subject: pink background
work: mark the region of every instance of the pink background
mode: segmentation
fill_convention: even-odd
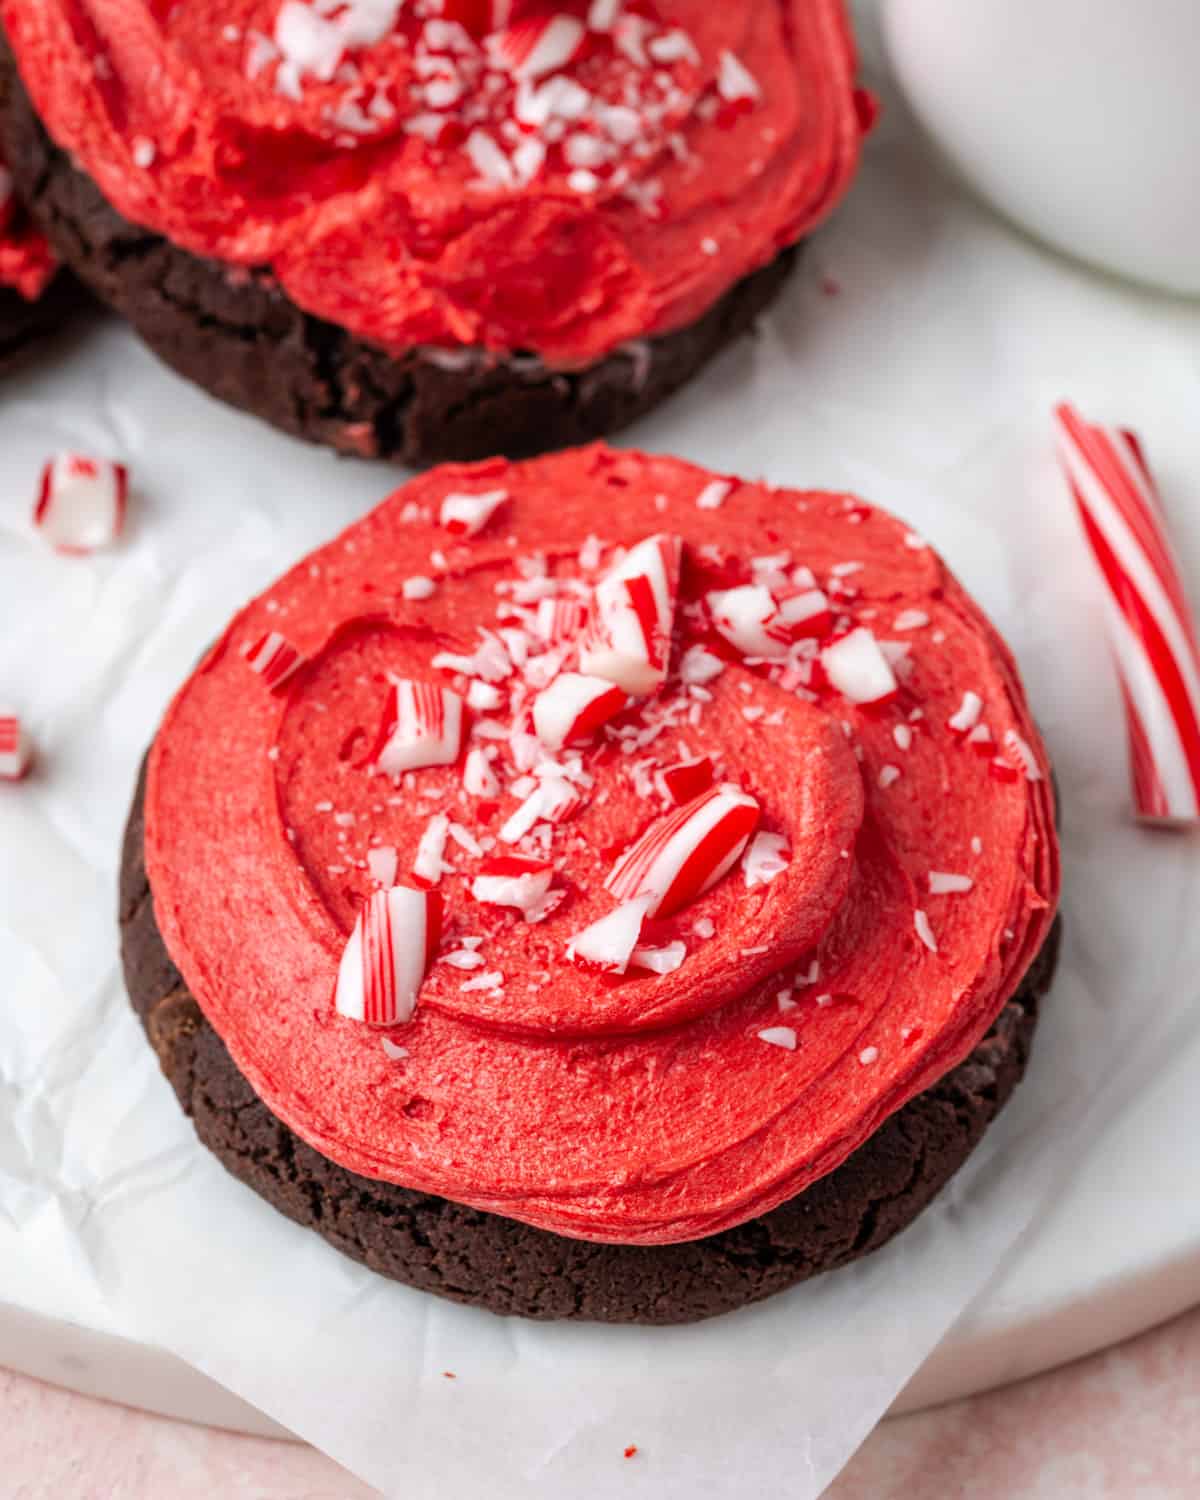
[[[882,1425],[827,1494],[830,1500],[1034,1500],[1186,1500],[1200,1495],[1200,1313],[1200,1308],[1107,1352],[1013,1387]],[[369,1500],[374,1493],[321,1455],[301,1446],[216,1432],[83,1398],[17,1375],[0,1372],[0,1489],[9,1500],[334,1500]],[[642,1452],[628,1460],[616,1451],[613,1463],[669,1463],[669,1456]]]

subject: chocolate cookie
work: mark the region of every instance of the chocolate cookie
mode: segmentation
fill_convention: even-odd
[[[80,299],[80,290],[69,275],[62,272],[40,298],[31,302],[10,288],[0,286],[0,374],[4,373],[62,325]]]
[[[912,1222],[965,1161],[1021,1079],[1029,1055],[1039,1004],[1051,983],[1058,952],[1058,925],[1014,996],[970,1058],[890,1118],[847,1162],[804,1192],[766,1215],[703,1240],[651,1248],[580,1242],[424,1193],[357,1176],[323,1157],[273,1116],[240,1073],[170,960],[157,925],[143,858],[144,771],[134,798],[123,849],[119,915],[127,990],[161,1066],[202,1141],[231,1172],[291,1219],[316,1231],[336,1248],[379,1273],[422,1290],[498,1312],[540,1319],[578,1318],[603,1322],[665,1325],[691,1322],[736,1309],[876,1250]]]
[[[61,258],[98,297],[124,316],[165,363],[221,399],[292,434],[357,456],[390,459],[415,467],[501,455],[518,457],[590,441],[629,425],[684,385],[707,361],[752,325],[781,287],[797,257],[793,248],[736,285],[696,322],[670,334],[625,346],[585,369],[556,372],[534,355],[495,356],[482,351],[417,349],[398,358],[302,311],[266,273],[241,272],[191,254],[125,220],[49,138],[22,87],[11,54],[0,35],[0,144],[15,164],[14,176],[35,218]]]

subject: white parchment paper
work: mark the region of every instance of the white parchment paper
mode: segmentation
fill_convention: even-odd
[[[574,1495],[811,1500],[825,1486],[956,1317],[980,1291],[1089,1145],[1111,1097],[1140,1089],[1193,1028],[1200,945],[1200,846],[1128,824],[1120,710],[1103,645],[1096,586],[1050,457],[1048,413],[1068,393],[1090,413],[1142,429],[1195,579],[1200,542],[1200,457],[1194,442],[1200,308],[1106,282],[1024,242],[944,181],[892,99],[851,202],[812,247],[799,278],[763,329],[627,441],[779,482],[855,489],[904,515],[942,550],[1013,641],[1059,768],[1065,803],[1067,949],[1026,1084],[969,1166],[915,1227],[870,1261],[721,1321],[676,1331],[530,1325],[453,1307],[376,1279],[281,1218],[223,1172],[195,1143],[126,1004],[116,963],[115,876],[121,830],[140,755],[174,686],[244,598],[391,489],[395,471],[339,461],[268,432],[175,380],[113,324],[67,346],[62,359],[0,389],[0,697],[29,719],[41,753],[36,776],[0,792],[0,1278],[3,1299],[165,1345],[389,1493],[410,1500]],[[124,457],[134,470],[130,531],[118,549],[91,560],[64,560],[43,550],[28,522],[40,462],[60,444]]]

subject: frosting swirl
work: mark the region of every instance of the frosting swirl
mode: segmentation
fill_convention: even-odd
[[[196,254],[271,272],[300,306],[394,352],[425,344],[534,352],[560,367],[586,364],[624,342],[685,326],[825,215],[842,195],[856,167],[861,129],[855,106],[852,47],[840,0],[765,0],[762,4],[716,6],[697,0],[494,7],[517,17],[507,26],[491,26],[487,4],[421,0],[63,0],[0,0],[0,18],[42,121],[123,215]]]
[[[968,1054],[1012,993],[1048,934],[1059,892],[1058,856],[1047,765],[1009,651],[935,554],[884,513],[844,495],[786,492],[714,477],[681,462],[595,447],[526,464],[443,468],[413,481],[245,608],[173,701],[153,746],[146,804],[146,856],[159,927],[186,982],[255,1090],[289,1127],[341,1165],[580,1238],[650,1244],[699,1237],[765,1212],[836,1166],[901,1105]],[[682,560],[665,681],[575,743],[550,751],[531,733],[530,705],[576,664],[577,636],[556,637],[558,606],[589,599],[629,545],[660,534],[680,539]],[[633,960],[621,975],[571,961],[572,943],[624,898],[611,872],[671,808],[667,772],[708,759],[714,783],[758,808],[754,842],[709,888],[647,918]],[[335,977],[357,910],[378,884],[418,884],[415,867],[445,901],[441,940],[409,1023],[382,1034],[334,1010]],[[457,693],[469,706],[447,763],[382,772],[390,684],[416,682]],[[826,606],[760,655],[743,605],[761,592],[780,602],[819,594]],[[545,869],[551,900],[496,906],[476,883],[501,855]],[[579,793],[565,817],[518,818],[534,787],[548,775]],[[460,512],[489,517],[474,537],[440,523]],[[892,676],[894,691],[875,693],[862,663]],[[284,664],[274,692],[249,668]]]

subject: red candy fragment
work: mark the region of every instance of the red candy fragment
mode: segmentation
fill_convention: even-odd
[[[456,693],[434,684],[403,680],[393,683],[375,749],[371,758],[379,771],[394,776],[410,770],[454,764],[461,749],[463,721],[463,701]]]
[[[335,995],[336,1011],[345,1017],[371,1025],[388,1026],[407,1023],[413,1015],[419,990],[441,938],[442,902],[438,893],[399,886],[373,893],[362,906],[340,962]]]
[[[682,545],[680,537],[662,534],[648,539],[631,548],[596,586],[591,620],[579,655],[582,672],[611,681],[633,697],[657,693],[667,675],[679,580]]]
[[[20,720],[16,715],[0,714],[0,779],[14,781],[22,779],[28,771],[31,760],[31,749]]]
[[[489,859],[482,864],[472,884],[471,893],[475,900],[485,904],[516,908],[527,916],[537,911],[545,901],[553,876],[553,869],[547,861],[511,855]]]
[[[638,946],[642,928],[653,899],[648,893],[625,902],[574,936],[567,946],[568,957],[577,965],[588,970],[619,976],[625,973]]]
[[[440,510],[440,523],[453,535],[472,537],[481,532],[508,498],[507,492],[502,490],[476,494],[450,494],[443,500]]]
[[[578,54],[585,39],[585,27],[577,17],[556,13],[530,16],[516,20],[510,25],[488,37],[486,41],[487,50],[492,63],[520,79],[534,79],[561,70],[570,64]]]
[[[536,698],[533,707],[533,724],[539,740],[548,749],[557,750],[568,744],[588,739],[605,723],[622,711],[628,701],[626,693],[606,680],[577,673],[563,673]]]
[[[649,916],[670,916],[720,880],[741,856],[759,821],[759,804],[732,785],[714,789],[655,823],[617,862],[604,884],[620,900],[650,896]]]
[[[710,788],[713,780],[713,766],[710,757],[699,757],[661,769],[655,775],[655,783],[661,794],[676,806],[682,806],[692,801]]]
[[[305,661],[303,655],[280,632],[268,632],[246,647],[243,653],[248,665],[261,676],[269,690],[275,691],[295,673]]]
[[[60,453],[50,460],[43,469],[33,521],[55,549],[66,554],[82,555],[111,544],[122,531],[127,501],[128,473],[123,464],[73,453]]]

